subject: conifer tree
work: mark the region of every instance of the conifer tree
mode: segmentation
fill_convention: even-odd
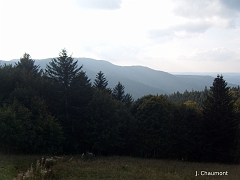
[[[62,86],[64,90],[67,90],[69,87],[72,81],[80,72],[82,68],[82,66],[78,68],[77,61],[73,61],[75,60],[70,56],[68,56],[66,49],[64,49],[59,53],[59,57],[58,58],[54,58],[51,62],[50,61],[46,68],[46,73],[47,71],[48,76],[52,78]]]
[[[92,85],[96,88],[100,89],[101,90],[106,89],[106,88],[108,84],[108,82],[104,76],[104,75],[105,74],[100,71],[96,76],[96,78],[94,82],[94,85]]]
[[[113,87],[113,95],[115,98],[116,99],[120,101],[123,101],[125,96],[125,92],[124,91],[125,87],[119,82],[118,83],[115,87],[114,89]]]
[[[123,102],[125,103],[126,107],[130,107],[132,104],[134,100],[133,99],[131,94],[127,93],[124,97]]]
[[[72,57],[68,55],[66,50],[64,48],[59,54],[59,58],[54,58],[47,66],[46,70],[46,74],[53,83],[55,85],[53,86],[54,90],[52,93],[52,102],[54,102],[56,107],[55,107],[54,111],[63,128],[66,137],[65,150],[69,152],[78,151],[80,144],[80,139],[79,135],[82,131],[80,129],[83,123],[84,119],[86,115],[86,110],[84,109],[87,105],[91,98],[91,85],[90,81],[86,75],[82,70],[81,72],[82,67],[77,66],[78,61],[74,61]]]
[[[56,89],[58,97],[58,98],[61,102],[58,104],[62,107],[61,110],[62,113],[65,113],[65,116],[68,116],[68,110],[70,106],[69,102],[71,93],[70,87],[73,80],[77,77],[81,70],[82,66],[78,68],[77,62],[70,56],[68,56],[67,52],[64,48],[59,54],[58,58],[51,59],[53,60],[47,65],[46,69],[46,73],[48,77],[53,80],[57,88]]]
[[[204,114],[203,128],[204,145],[205,145],[204,151],[204,155],[207,161],[218,162],[228,162],[234,160],[231,153],[234,149],[236,137],[237,129],[237,122],[234,113],[233,102],[233,98],[222,75],[220,76],[218,75],[214,80],[213,85],[210,89],[210,93],[207,97],[203,104],[203,116]]]
[[[40,69],[39,65],[35,65],[35,61],[31,59],[31,57],[28,53],[24,53],[23,57],[21,57],[19,62],[15,63],[16,67],[25,71],[28,73],[32,72],[32,73],[36,75],[40,73],[41,71],[38,70]]]

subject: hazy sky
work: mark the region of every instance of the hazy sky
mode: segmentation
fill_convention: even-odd
[[[170,72],[240,72],[240,0],[61,0],[0,0],[0,60],[8,60],[20,58],[26,52],[30,54],[33,59],[51,58],[57,56],[61,49],[66,48],[69,53],[74,57],[85,57],[106,60],[118,65],[141,65],[160,70]]]

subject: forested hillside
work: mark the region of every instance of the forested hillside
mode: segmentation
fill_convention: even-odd
[[[211,86],[215,76],[217,76],[217,73],[213,73],[209,75],[206,74],[202,75],[179,75],[170,73],[141,66],[121,66],[115,65],[107,61],[102,60],[98,60],[87,58],[74,58],[74,59],[79,67],[82,66],[82,71],[85,72],[91,83],[94,83],[95,75],[101,70],[107,78],[108,82],[108,87],[113,89],[119,81],[124,84],[126,92],[130,93],[135,100],[149,94],[155,95],[164,94],[168,95],[176,92],[183,93],[186,91],[203,91],[205,87],[209,88]],[[229,76],[228,72],[223,74],[228,83],[228,86],[233,87],[237,87],[240,83],[240,74],[236,74],[233,76]],[[35,64],[40,66],[38,68],[45,70],[47,65],[52,59],[47,59],[35,60]],[[4,65],[5,63],[13,65],[20,60],[13,60],[11,61],[0,61],[0,64]]]
[[[240,162],[240,88],[230,88],[222,76],[218,75],[214,80],[210,89],[181,93],[177,92],[170,95],[146,95],[134,101],[131,94],[125,91],[125,84],[119,82],[111,89],[108,84],[108,78],[101,70],[96,74],[95,79],[91,81],[76,60],[69,56],[65,49],[60,52],[58,57],[51,60],[43,71],[26,52],[21,59],[13,65],[1,65],[0,70],[0,148],[2,153],[39,154],[68,154],[88,152],[92,152],[97,155],[123,155],[153,158],[174,159],[190,161],[234,163]]]

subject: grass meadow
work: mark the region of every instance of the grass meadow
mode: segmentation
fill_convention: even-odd
[[[44,174],[41,174],[41,170],[38,169],[36,164],[37,160],[41,161],[42,156],[13,155],[0,155],[0,180],[13,180],[14,178],[18,180],[23,178],[17,177],[19,173],[23,173],[30,169],[31,165],[33,170],[32,176],[24,179],[48,179],[71,180],[79,180],[83,179],[98,180],[103,179],[130,180],[134,180],[138,179],[145,180],[189,180],[196,179],[200,180],[209,179],[215,179],[219,180],[223,179],[236,180],[240,179],[240,165],[231,165],[217,164],[203,163],[185,162],[169,160],[147,159],[128,157],[115,156],[109,157],[101,157],[86,159],[82,159],[81,155],[69,156],[64,156],[50,167],[48,172]],[[228,175],[216,176],[195,176],[197,170],[200,175],[200,171],[208,171],[212,172],[221,171],[228,172]]]

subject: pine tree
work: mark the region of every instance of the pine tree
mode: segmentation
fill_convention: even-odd
[[[207,161],[218,162],[227,162],[232,161],[231,151],[234,150],[235,141],[236,137],[237,129],[237,122],[234,115],[233,102],[233,98],[222,75],[220,76],[218,75],[214,80],[213,85],[210,89],[210,93],[207,97],[203,104],[203,113],[204,117],[203,126],[203,134],[205,147],[204,155]]]
[[[58,97],[61,102],[59,105],[63,108],[60,110],[64,112],[67,117],[68,109],[70,106],[69,101],[71,93],[70,86],[73,80],[77,77],[81,70],[82,66],[78,68],[77,61],[74,62],[74,59],[70,56],[68,56],[67,52],[64,48],[59,54],[59,57],[52,60],[46,68],[46,73],[48,77],[50,77],[56,85],[57,89]]]
[[[94,85],[92,85],[96,88],[100,89],[101,90],[106,89],[106,88],[108,84],[108,82],[104,76],[104,75],[105,74],[100,71],[96,76],[96,78],[94,82]]]
[[[130,108],[130,107],[132,104],[134,100],[133,99],[131,94],[127,93],[124,97],[123,102],[125,103],[126,107]]]
[[[54,58],[51,62],[50,61],[46,68],[46,73],[47,71],[48,76],[52,78],[57,82],[66,90],[68,89],[72,81],[78,74],[81,71],[82,67],[78,67],[77,62],[79,61],[75,61],[74,63],[74,59],[70,56],[68,56],[66,49],[64,49],[59,53],[59,57],[58,58]]]
[[[65,146],[65,150],[71,152],[76,152],[79,148],[80,144],[80,140],[79,133],[81,132],[82,122],[85,118],[87,112],[86,112],[85,108],[90,100],[91,98],[91,85],[90,81],[84,72],[81,71],[82,66],[78,68],[77,62],[70,56],[68,56],[67,52],[64,48],[60,53],[58,58],[54,59],[47,65],[46,74],[53,83],[55,85],[53,86],[54,90],[52,93],[52,102],[54,102],[56,107],[55,106],[54,111],[63,128],[66,138]]]
[[[27,72],[25,73],[29,73],[31,72],[36,75],[40,73],[41,71],[38,70],[40,69],[39,65],[35,65],[35,61],[31,59],[31,57],[28,53],[24,53],[23,57],[21,57],[19,62],[15,63],[16,67],[25,71]]]
[[[115,98],[116,99],[120,101],[123,101],[125,96],[125,92],[124,91],[125,87],[119,82],[118,83],[113,90],[113,95]]]

